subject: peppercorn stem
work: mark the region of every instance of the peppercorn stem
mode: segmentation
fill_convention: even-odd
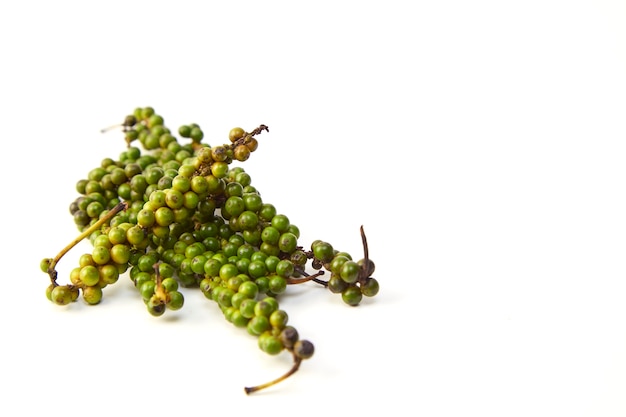
[[[244,387],[246,394],[250,394],[258,391],[272,386],[286,379],[293,374],[298,370],[303,359],[294,354],[294,363],[292,367],[288,372],[276,379],[266,383],[251,387]]]
[[[105,133],[113,129],[118,128],[123,126],[123,124],[115,124],[101,129],[100,131],[101,133]]]
[[[361,267],[359,272],[358,281],[361,285],[365,285],[368,279],[373,272],[373,264],[374,263],[370,262],[369,255],[367,240],[364,230],[363,226],[361,226],[360,231],[362,239],[364,254],[364,258],[363,258]]]
[[[363,246],[364,252],[364,259],[366,263],[369,261],[369,257],[367,239],[364,230],[363,226],[361,224],[360,228],[360,232],[362,239]]]
[[[57,264],[66,253],[70,251],[73,247],[107,222],[118,213],[128,208],[128,203],[124,201],[119,203],[96,222],[85,230],[66,246],[52,259],[48,268],[48,274],[53,285],[56,285],[57,272],[55,268]]]
[[[162,284],[163,279],[160,273],[159,264],[160,266],[161,262],[160,260],[153,265],[154,271],[155,269],[156,283],[154,292],[157,297],[165,303],[167,302],[167,294]]]
[[[251,132],[249,134],[250,136],[254,136],[261,133],[263,131],[265,131],[269,132],[269,129],[267,125],[261,124],[260,126],[256,128]]]
[[[313,281],[322,285],[327,286],[327,282],[315,278],[325,274],[323,270],[321,270],[316,273],[311,275],[302,270],[298,269],[298,272],[304,276],[304,278],[296,278],[290,277],[286,279],[287,284],[298,284],[303,283],[309,281]]]

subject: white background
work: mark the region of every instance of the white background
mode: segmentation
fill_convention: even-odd
[[[3,150],[2,267],[0,402],[7,415],[96,416],[111,415],[349,415],[386,413],[401,416],[626,416],[626,145],[626,4],[622,1],[435,1],[195,2],[183,1],[3,2],[0,8],[0,108]],[[224,143],[231,126],[251,129],[264,122],[270,129],[245,167],[262,196],[300,228],[302,245],[322,238],[360,258],[359,225],[365,227],[382,292],[353,309],[314,284],[290,288],[282,304],[302,336],[315,342],[316,353],[290,380],[248,397],[242,388],[274,378],[291,366],[289,356],[269,357],[257,348],[255,339],[226,322],[216,306],[194,290],[187,290],[184,309],[158,318],[150,317],[127,277],[106,289],[102,304],[90,308],[80,301],[62,309],[46,301],[47,276],[39,271],[39,259],[54,255],[77,234],[67,208],[76,195],[74,184],[107,157],[116,158],[124,148],[118,131],[102,135],[98,129],[119,122],[137,106],[153,106],[170,127],[197,121],[211,144]],[[71,251],[58,266],[63,282],[89,244]]]

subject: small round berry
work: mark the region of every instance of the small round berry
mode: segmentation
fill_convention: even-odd
[[[240,305],[239,309],[242,315],[247,318],[250,319],[256,315],[255,311],[256,307],[257,301],[253,299],[247,299],[242,301]]]
[[[342,292],[342,300],[347,304],[351,306],[357,306],[361,302],[363,295],[359,287],[354,286],[350,286]]]
[[[110,253],[109,249],[104,246],[97,246],[97,245],[93,247],[92,252],[92,257],[95,263],[99,265],[103,265],[107,264],[110,260]]]
[[[49,258],[45,258],[41,260],[40,264],[40,268],[42,272],[48,273],[48,271],[53,260],[54,259]]]
[[[239,139],[243,138],[246,132],[240,127],[233,127],[229,132],[229,141],[234,142]]]
[[[108,264],[98,267],[100,276],[99,284],[107,285],[116,283],[118,281],[120,272],[117,266],[112,264]]]
[[[341,278],[338,274],[331,274],[331,276],[327,283],[328,285],[328,289],[333,293],[337,294],[341,293],[345,290],[346,290],[349,285],[347,282],[342,279]]]
[[[310,341],[306,340],[298,340],[294,345],[293,350],[294,354],[298,357],[302,359],[307,359],[313,356],[314,352],[314,345]]]
[[[102,299],[103,293],[101,287],[97,286],[89,286],[83,288],[82,295],[83,295],[83,299],[87,304],[91,305],[95,305],[100,303]]]
[[[66,305],[71,303],[73,298],[72,293],[69,287],[65,285],[58,285],[51,290],[51,301],[56,304],[61,306]]]
[[[277,229],[278,231],[282,233],[287,232],[290,224],[290,222],[287,216],[283,214],[276,214],[271,220],[271,225]]]
[[[372,275],[375,271],[375,266],[374,262],[370,259],[367,260],[367,266],[365,259],[362,259],[357,262],[361,268],[363,272],[364,276],[368,277]]]
[[[168,301],[166,305],[167,308],[171,310],[178,310],[182,308],[184,303],[184,297],[182,293],[176,290],[172,291],[169,291],[168,296]]]
[[[184,138],[188,138],[190,137],[192,128],[188,125],[181,125],[178,130],[179,135]]]
[[[246,138],[244,143],[246,147],[251,151],[249,152],[254,152],[258,147],[258,140],[253,137],[250,137]]]
[[[374,278],[372,277],[368,277],[365,281],[365,282],[361,287],[361,291],[364,296],[371,297],[376,295],[379,291],[379,285],[378,281]]]
[[[331,244],[326,242],[319,242],[316,244],[312,244],[312,248],[314,256],[322,262],[330,262],[333,258],[334,254],[334,250]]]
[[[271,327],[268,317],[263,315],[257,315],[252,317],[248,323],[247,328],[248,332],[253,335],[258,336],[264,332],[270,329]]]
[[[287,259],[283,259],[276,264],[276,274],[284,278],[288,278],[294,274],[295,268],[293,264],[294,263]]]
[[[339,274],[340,273],[340,269],[344,263],[350,260],[348,257],[341,255],[336,255],[332,260],[330,263],[330,271],[335,274]]]
[[[269,320],[272,327],[278,329],[284,329],[287,324],[288,320],[288,314],[283,310],[279,309],[272,312],[269,317]]]
[[[234,158],[238,161],[246,161],[250,156],[250,150],[247,146],[243,145],[240,145],[235,147],[234,151]]]
[[[169,292],[173,291],[177,291],[179,287],[178,281],[174,278],[170,277],[167,277],[162,280],[161,284],[165,290],[165,291]]]
[[[46,293],[45,293],[48,300],[52,301],[52,292],[57,285],[51,283],[51,284],[48,285],[46,289]]]
[[[238,292],[248,298],[253,299],[259,294],[258,285],[253,281],[246,281],[241,283],[238,289]]]
[[[258,344],[261,350],[271,355],[276,355],[280,353],[283,349],[283,345],[278,337],[274,336],[270,331],[266,331],[259,336],[258,340]]]
[[[97,285],[100,278],[98,269],[92,265],[87,265],[82,267],[79,274],[80,280],[85,286],[93,286]]]
[[[117,264],[123,265],[128,263],[130,259],[131,253],[129,246],[122,244],[115,244],[110,250],[110,256],[111,260]]]
[[[279,337],[284,347],[288,349],[292,349],[297,341],[299,340],[299,335],[297,330],[293,326],[287,325],[280,331]]]
[[[202,130],[197,126],[193,127],[192,126],[189,136],[192,140],[193,142],[198,143],[203,139],[204,135]]]
[[[346,282],[350,284],[355,283],[357,280],[359,275],[360,267],[356,262],[352,261],[347,261],[343,263],[340,269],[340,275],[342,279]]]
[[[146,303],[147,308],[150,314],[154,316],[162,316],[166,309],[166,303],[160,298],[156,295],[153,295]]]
[[[223,162],[227,160],[228,156],[227,150],[224,146],[218,145],[219,146],[212,147],[211,150],[211,156],[214,161],[219,162]]]
[[[284,293],[286,289],[287,285],[286,279],[284,277],[274,274],[269,277],[269,291],[274,294],[276,295]]]
[[[297,236],[290,232],[286,232],[281,234],[278,242],[278,246],[281,251],[287,253],[292,253],[296,249],[297,245]]]
[[[228,170],[228,164],[225,162],[217,161],[219,162],[214,162],[211,166],[211,171],[214,177],[220,179],[224,178],[227,174]]]

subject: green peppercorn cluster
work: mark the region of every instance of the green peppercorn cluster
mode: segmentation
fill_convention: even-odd
[[[249,132],[237,126],[229,131],[226,143],[213,146],[204,141],[204,133],[198,124],[181,125],[177,131],[170,130],[152,107],[139,107],[127,116],[120,126],[127,144],[117,159],[107,158],[76,183],[77,198],[70,203],[69,210],[80,235],[54,258],[44,258],[40,269],[51,277],[46,293],[49,300],[58,305],[67,305],[81,298],[91,306],[100,303],[105,288],[127,275],[133,283],[150,314],[161,317],[167,310],[180,310],[185,303],[181,288],[199,288],[206,297],[218,304],[226,320],[257,338],[259,348],[273,356],[287,350],[294,356],[296,370],[302,360],[312,356],[314,350],[312,342],[300,338],[278,301],[288,286],[311,281],[328,288],[331,293],[340,294],[346,305],[357,306],[364,296],[371,297],[379,293],[378,281],[372,277],[375,267],[368,254],[365,235],[361,227],[364,258],[356,261],[349,253],[338,251],[328,242],[315,240],[308,249],[299,244],[300,229],[272,204],[264,200],[244,169],[231,163],[246,161],[258,147],[257,135],[270,130],[264,124]],[[69,283],[63,286],[57,282],[56,264],[69,249],[82,239],[89,239],[93,250],[80,256],[78,264],[69,274]],[[328,280],[320,279],[326,273],[331,274]],[[249,393],[261,388],[246,388]]]

